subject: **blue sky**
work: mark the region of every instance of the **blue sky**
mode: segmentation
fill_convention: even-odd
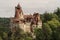
[[[13,17],[15,12],[14,13],[15,9],[14,7],[15,7],[19,2],[21,6],[24,13],[25,14],[31,14],[35,12],[39,12],[41,14],[45,12],[45,11],[52,12],[58,7],[60,7],[60,0],[0,0],[0,17]]]

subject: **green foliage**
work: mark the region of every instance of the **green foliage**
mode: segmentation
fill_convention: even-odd
[[[60,8],[57,8],[55,12],[54,13],[59,16],[60,16]]]
[[[2,40],[1,36],[0,39],[1,40]]]
[[[51,20],[54,18],[58,20],[59,19],[57,15],[52,13],[46,13],[42,15],[41,18],[43,22],[43,23]]]
[[[42,28],[44,32],[45,38],[45,40],[52,40],[51,35],[52,35],[52,31],[50,27],[47,23],[44,23],[43,26],[43,28]]]
[[[50,22],[49,20],[48,23],[53,31],[54,30],[59,26],[60,26],[60,23],[57,19],[53,18]]]
[[[9,27],[10,19],[8,18],[0,18],[0,31],[4,31],[5,32],[9,31]]]
[[[34,34],[35,32],[36,38],[36,40],[45,40],[45,37],[42,29],[36,28]]]
[[[59,17],[58,21],[59,20],[60,21],[60,8],[57,8],[56,11],[53,12]]]

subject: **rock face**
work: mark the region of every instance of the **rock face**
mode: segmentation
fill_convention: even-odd
[[[15,8],[15,14],[14,18],[11,18],[11,23],[10,21],[11,29],[15,30],[12,28],[17,27],[21,28],[24,32],[33,32],[34,28],[38,27],[36,28],[42,28],[42,22],[40,18],[40,14],[38,13],[34,13],[33,15],[29,14],[31,15],[24,15],[22,9],[20,5],[18,4]]]

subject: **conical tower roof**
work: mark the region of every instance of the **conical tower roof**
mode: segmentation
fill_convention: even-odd
[[[19,18],[19,16],[21,13],[21,11],[23,15],[22,7],[21,9],[21,7],[19,3],[18,4],[15,8],[15,18]]]
[[[16,8],[20,9],[21,7],[19,3],[18,4]]]

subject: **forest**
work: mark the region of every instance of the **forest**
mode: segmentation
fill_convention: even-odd
[[[21,29],[17,28],[16,27],[16,32],[11,32],[10,27],[9,29],[10,25],[9,26],[10,22],[10,19],[8,18],[0,18],[0,40],[60,40],[60,8],[58,8],[52,13],[46,12],[42,14],[40,14],[43,25],[42,23],[42,29],[37,28],[34,30],[34,34],[37,36],[33,39],[30,33],[24,33]]]

